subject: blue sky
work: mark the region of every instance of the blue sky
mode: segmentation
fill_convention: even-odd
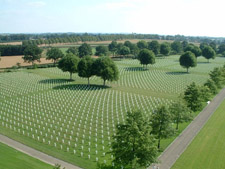
[[[179,34],[183,35],[204,36],[225,36],[225,24],[224,20],[225,12],[224,8],[225,4],[222,0],[155,0],[0,0],[0,20],[1,24],[0,29],[0,33],[32,33],[55,32],[69,32],[112,33],[142,33],[157,34],[174,35]]]

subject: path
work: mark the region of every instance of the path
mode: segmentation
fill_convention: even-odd
[[[159,167],[159,169],[168,169],[172,167],[172,166],[176,161],[179,157],[185,150],[195,137],[214,112],[224,99],[225,97],[225,88],[221,90],[221,91],[218,95],[214,97],[210,104],[205,107],[202,112],[200,112],[198,116],[194,119],[184,131],[175,139],[159,157],[158,160],[159,160],[159,164],[154,165]],[[148,169],[153,169],[153,164],[150,168]]]
[[[54,166],[56,164],[60,164],[62,168],[65,167],[67,169],[82,169],[71,164],[66,162],[53,157],[36,150],[18,142],[9,138],[5,136],[0,134],[0,142],[1,142],[11,147],[12,147],[17,150],[29,155],[42,161],[46,163],[50,164]]]

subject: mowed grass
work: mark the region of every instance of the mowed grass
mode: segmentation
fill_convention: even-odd
[[[173,169],[192,169],[190,168],[197,169],[224,169],[225,167],[225,135],[224,133],[225,129],[225,125],[224,121],[225,117],[225,99],[222,103],[203,128],[185,151],[181,156],[176,162],[172,168]]]
[[[0,143],[0,169],[51,169],[54,167],[52,166],[34,158],[27,155],[8,146],[4,144]]]
[[[125,122],[126,118],[126,112],[136,108],[140,109],[149,116],[158,105],[169,105],[178,98],[188,84],[195,82],[201,85],[209,78],[208,74],[214,67],[223,66],[225,58],[217,58],[209,63],[205,63],[206,60],[202,57],[198,58],[199,64],[197,68],[192,68],[189,74],[185,73],[186,70],[180,67],[178,62],[179,56],[171,56],[169,57],[156,59],[156,64],[148,66],[148,70],[143,70],[138,60],[132,59],[125,59],[115,62],[119,68],[120,76],[118,82],[107,82],[108,87],[103,89],[102,85],[103,81],[98,76],[91,77],[90,81],[92,85],[88,88],[87,84],[87,79],[81,78],[76,74],[73,75],[74,82],[68,81],[69,77],[69,73],[63,72],[57,68],[53,68],[29,70],[21,70],[17,72],[5,73],[0,73],[0,133],[46,153],[64,160],[84,168],[96,168],[97,162],[103,162],[110,163],[111,159],[110,155],[106,154],[110,149],[110,145],[117,124]],[[189,123],[182,123],[176,136],[162,141],[162,150],[166,148],[175,138]]]

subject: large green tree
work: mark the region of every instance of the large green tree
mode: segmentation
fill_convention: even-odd
[[[94,75],[93,67],[94,59],[89,56],[86,56],[84,57],[79,61],[78,66],[78,75],[81,77],[87,78],[88,80],[88,85],[90,85],[89,78],[93,75]]]
[[[108,47],[100,45],[96,47],[96,51],[95,55],[98,56],[107,56],[109,51],[108,52]]]
[[[200,48],[199,47],[192,44],[190,44],[184,49],[185,53],[186,51],[190,51],[195,54],[196,58],[197,57],[201,56],[202,52]]]
[[[24,51],[24,56],[23,58],[24,62],[32,63],[33,66],[35,61],[41,62],[40,61],[41,55],[42,51],[43,50],[36,45],[30,45],[26,46],[26,47]]]
[[[222,77],[222,72],[221,68],[215,67],[217,68],[215,68],[209,73],[210,77],[211,80],[214,81],[214,82],[217,87],[217,88],[221,88],[222,84],[224,80],[223,75]]]
[[[78,48],[79,52],[79,57],[81,58],[85,56],[91,56],[92,54],[92,49],[90,45],[86,43],[84,43]]]
[[[202,105],[201,98],[201,94],[199,90],[199,88],[194,82],[192,83],[191,84],[187,86],[186,90],[184,92],[184,100],[186,101],[187,105],[192,111],[196,111],[201,109]]]
[[[116,50],[117,52],[117,42],[116,41],[112,41],[109,45],[108,47],[110,52],[114,53],[113,54],[114,57],[115,55]]]
[[[174,132],[174,129],[172,128],[171,121],[171,114],[169,112],[169,108],[163,105],[161,106],[159,106],[152,114],[151,120],[152,132],[158,140],[158,146],[157,144],[158,149],[160,149],[160,145],[161,139],[170,137]]]
[[[160,52],[161,54],[167,56],[165,55],[169,55],[171,48],[169,43],[165,42],[166,43],[162,43],[160,46]]]
[[[155,141],[154,137],[150,134],[151,132],[151,128],[149,124],[149,118],[143,113],[139,110],[131,112],[127,112],[127,118],[125,124],[120,124],[117,126],[117,130],[115,136],[113,136],[114,140],[112,143],[112,152],[110,152],[114,155],[114,159],[113,161],[115,165],[114,167],[117,168],[121,168],[121,166],[126,169],[135,169],[144,167],[145,168],[149,167],[151,163],[155,162],[156,161],[157,153],[157,149],[154,143]]]
[[[180,57],[179,61],[181,66],[187,69],[187,73],[188,72],[190,67],[196,67],[197,65],[197,61],[195,56],[192,52],[188,51],[186,52],[182,55]]]
[[[95,60],[95,62],[93,64],[93,68],[94,74],[102,78],[103,79],[103,83],[104,87],[105,85],[106,80],[112,81],[116,80],[114,81],[118,80],[119,76],[119,72],[117,67],[115,63],[114,63],[112,59],[107,56],[102,56],[104,57],[101,57]]]
[[[215,59],[215,55],[216,55],[215,51],[209,46],[205,46],[202,50],[202,54],[208,61],[209,63],[209,59]]]
[[[49,60],[53,60],[54,62],[54,66],[55,64],[56,63],[58,59],[62,58],[64,55],[60,49],[58,48],[52,48],[48,50],[46,54],[47,55],[46,59]]]
[[[137,45],[139,49],[143,49],[148,48],[148,45],[146,41],[142,40],[138,42]]]
[[[138,58],[140,61],[140,63],[144,66],[145,64],[147,69],[147,65],[150,64],[154,64],[155,62],[155,54],[151,51],[147,49],[142,49],[139,54],[138,57]]]
[[[172,103],[172,105],[170,105],[169,110],[172,116],[172,120],[176,123],[176,128],[178,131],[179,125],[179,123],[186,121],[192,120],[191,119],[191,112],[189,108],[183,103],[180,101]]]
[[[126,46],[123,46],[118,52],[118,54],[124,56],[122,57],[129,55],[130,53],[130,48]]]
[[[79,58],[73,54],[72,53],[68,53],[68,54],[59,60],[58,64],[58,68],[62,70],[64,72],[69,72],[70,74],[70,80],[72,80],[72,74],[77,72],[77,67],[79,60]]]
[[[173,51],[177,54],[181,53],[183,49],[183,47],[180,41],[173,41],[175,42],[171,43],[171,47],[172,51]]]
[[[159,45],[158,41],[154,40],[148,43],[148,49],[153,51],[155,55],[158,55],[160,52],[160,43]]]
[[[205,86],[209,88],[211,93],[214,94],[218,93],[217,92],[217,87],[214,81],[210,79],[209,79],[204,83],[204,87]]]

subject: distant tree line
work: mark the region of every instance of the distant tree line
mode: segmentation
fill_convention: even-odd
[[[2,56],[6,56],[19,55],[23,55],[24,53],[25,46],[17,45],[0,45],[0,52]]]

